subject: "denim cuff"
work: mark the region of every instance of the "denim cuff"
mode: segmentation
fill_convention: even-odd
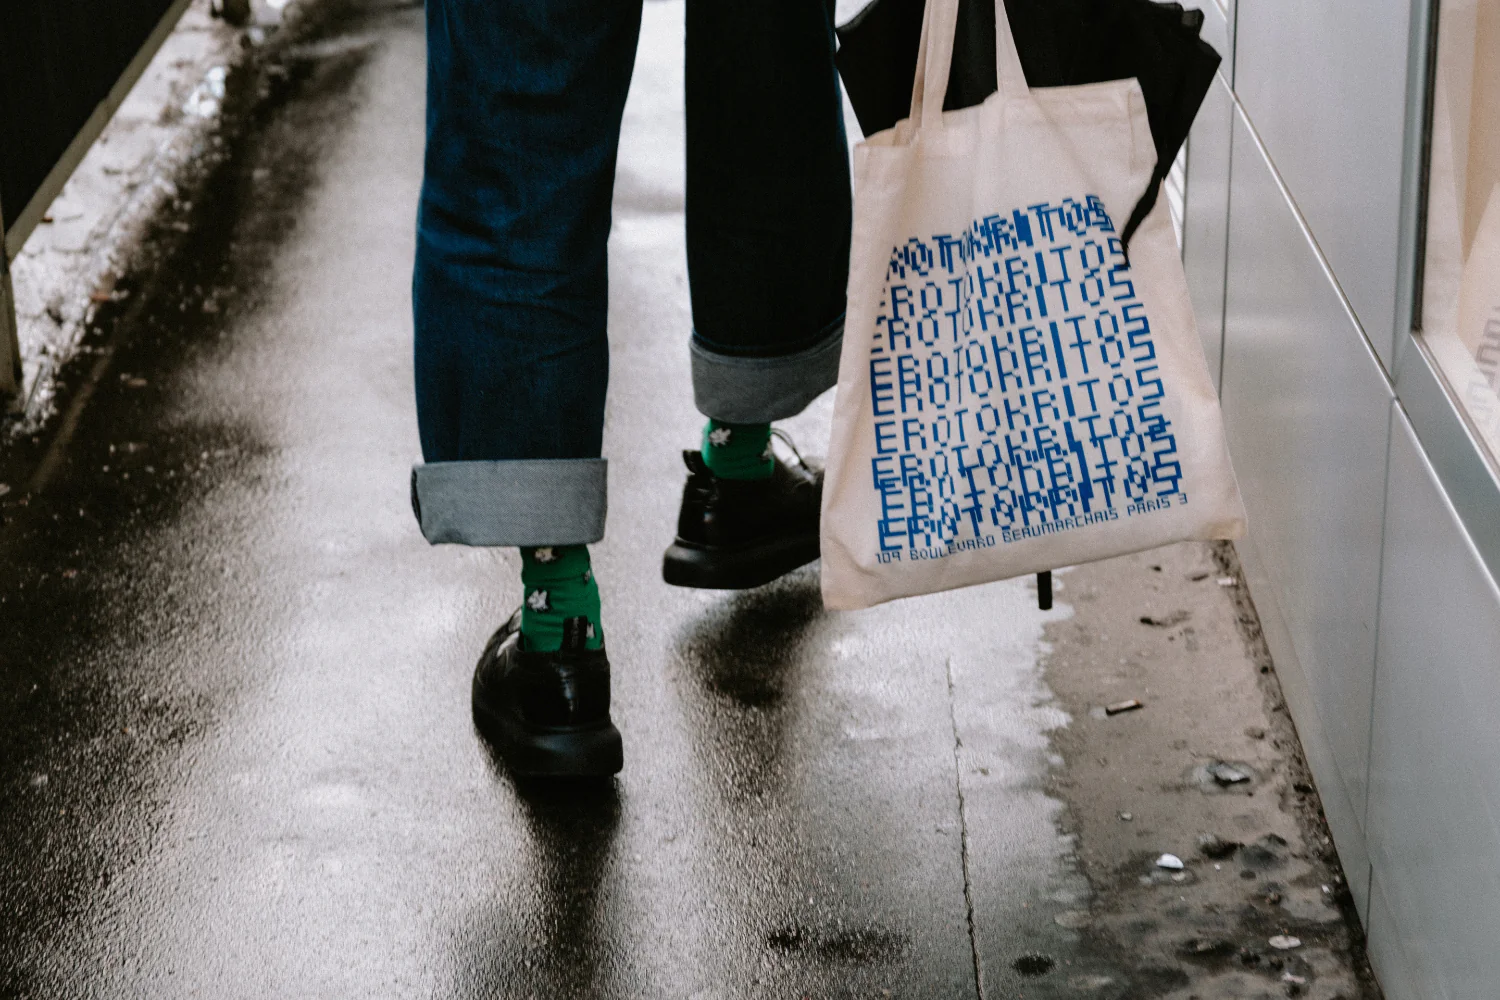
[[[452,543],[474,546],[531,546],[591,544],[604,536],[607,503],[605,458],[435,462],[413,466],[411,481],[411,502],[424,536],[431,544]]]
[[[813,346],[792,354],[773,357],[739,357],[714,352],[695,337],[690,345],[695,406],[703,415],[730,423],[766,423],[795,416],[816,398],[837,383],[843,331],[843,317]]]

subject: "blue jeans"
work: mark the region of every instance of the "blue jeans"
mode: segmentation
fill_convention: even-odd
[[[603,535],[606,476],[601,444],[608,370],[606,249],[620,125],[639,34],[642,0],[427,0],[428,74],[427,139],[413,284],[417,410],[424,462],[413,470],[413,504],[428,540],[476,545],[580,544]],[[690,342],[695,402],[708,417],[758,423],[794,415],[835,382],[847,277],[851,198],[840,89],[833,61],[832,0],[688,0],[686,11],[686,230],[693,326]]]

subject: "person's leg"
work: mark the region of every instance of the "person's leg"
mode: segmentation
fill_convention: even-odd
[[[413,283],[417,409],[424,463],[413,468],[411,500],[425,536],[434,543],[522,547],[528,612],[501,632],[527,634],[488,649],[480,669],[506,651],[557,658],[567,618],[586,619],[577,637],[586,651],[601,646],[597,593],[584,546],[602,537],[606,503],[602,429],[608,369],[606,248],[619,129],[639,32],[641,0],[428,0],[428,81],[427,144]],[[495,678],[493,698],[509,697],[514,685]],[[541,550],[561,559],[536,558]]]
[[[836,382],[842,331],[852,208],[841,93],[834,61],[832,0],[688,0],[686,72],[687,162],[687,246],[694,329],[690,345],[696,405],[709,420],[698,455],[685,455],[690,474],[679,519],[678,537],[664,559],[664,577],[679,586],[754,587],[816,557],[820,472],[785,467],[764,449],[772,421],[794,415]]]
[[[686,200],[687,250],[694,329],[691,343],[695,401],[705,416],[732,423],[762,423],[793,416],[836,381],[847,278],[852,206],[841,92],[834,63],[833,0],[688,0],[686,11]]]

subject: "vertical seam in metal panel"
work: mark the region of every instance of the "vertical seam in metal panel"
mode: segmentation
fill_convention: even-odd
[[[1228,77],[1231,93],[1234,94],[1238,64],[1237,52],[1238,32],[1238,20],[1239,4],[1235,2],[1233,16],[1225,18],[1231,32],[1229,41],[1230,57],[1230,70]]]
[[[1374,776],[1372,765],[1375,736],[1375,713],[1376,695],[1380,681],[1381,651],[1380,634],[1389,520],[1391,509],[1391,472],[1396,426],[1394,418],[1400,403],[1392,398],[1387,412],[1387,448],[1382,500],[1381,534],[1379,548],[1374,629],[1374,661],[1372,665],[1371,696],[1369,722],[1367,729],[1365,792],[1361,825],[1366,841],[1366,856],[1370,857],[1368,846],[1370,841],[1369,828],[1370,803]]]
[[[1391,380],[1395,382],[1406,345],[1405,338],[1421,327],[1427,216],[1427,194],[1429,183],[1439,15],[1439,0],[1413,0],[1408,48],[1407,109],[1402,165],[1401,199],[1397,249],[1397,280],[1395,292]]]
[[[1227,344],[1228,293],[1229,275],[1230,229],[1232,222],[1232,206],[1234,186],[1234,172],[1233,168],[1235,123],[1235,97],[1231,86],[1229,90],[1228,152],[1226,164],[1224,215],[1224,239],[1221,258],[1223,262],[1221,279],[1220,316],[1220,339],[1216,385],[1217,393],[1222,402],[1222,392]],[[1231,38],[1231,48],[1235,41]]]

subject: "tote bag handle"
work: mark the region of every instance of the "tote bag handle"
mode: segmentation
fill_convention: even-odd
[[[918,58],[914,79],[910,115],[921,127],[941,127],[942,108],[949,82],[958,14],[958,0],[926,0]],[[1004,98],[1029,96],[1029,89],[1019,57],[1004,0],[995,0],[997,89]]]

